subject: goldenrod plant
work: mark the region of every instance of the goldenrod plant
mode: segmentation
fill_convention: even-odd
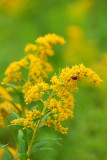
[[[24,58],[18,61],[11,63],[5,72],[5,77],[1,83],[0,92],[0,97],[1,101],[0,106],[0,127],[4,127],[8,126],[16,132],[13,132],[16,139],[16,143],[15,148],[10,147],[10,144],[1,144],[0,149],[0,158],[6,157],[10,160],[16,159],[19,160],[30,160],[32,155],[35,151],[40,149],[49,142],[58,140],[57,138],[51,139],[36,139],[36,136],[39,130],[41,131],[44,128],[49,127],[53,127],[54,129],[62,134],[67,134],[68,128],[64,123],[67,119],[73,119],[73,111],[75,103],[74,92],[78,92],[78,83],[82,81],[86,77],[89,83],[94,83],[97,87],[102,81],[98,75],[93,71],[89,68],[85,67],[83,64],[77,65],[70,67],[66,66],[65,68],[60,70],[59,75],[54,74],[51,78],[47,82],[47,78],[49,79],[48,74],[53,71],[52,65],[48,61],[48,56],[53,56],[54,52],[52,46],[57,44],[60,45],[64,45],[65,41],[63,37],[58,36],[55,34],[48,34],[43,37],[40,37],[36,39],[34,44],[27,44],[24,51],[28,54]]]

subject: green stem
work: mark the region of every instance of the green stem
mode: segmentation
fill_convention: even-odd
[[[35,138],[37,132],[39,128],[39,125],[41,121],[41,118],[38,122],[33,134],[30,144],[29,143],[27,154],[29,158],[30,149],[31,151],[32,144]]]
[[[29,158],[30,149],[31,151],[32,144],[34,140],[36,135],[39,128],[39,126],[43,117],[42,115],[41,117],[37,124],[35,129],[30,143],[28,147],[27,155]],[[44,104],[44,106],[43,110],[41,114],[44,113],[45,113],[46,107],[49,101],[52,97],[54,93],[54,90],[48,100],[47,104]]]
[[[32,144],[35,138],[37,132],[39,128],[39,126],[41,122],[43,116],[41,116],[41,117],[37,124],[32,137],[30,144],[29,143],[27,154],[29,158],[30,149],[31,151]],[[46,107],[44,106],[43,110],[41,114],[45,112]]]

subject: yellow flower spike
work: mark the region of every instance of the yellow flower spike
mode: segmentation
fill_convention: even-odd
[[[12,121],[11,120],[11,124],[16,124],[23,125],[23,124],[25,120],[24,118],[18,118],[20,119],[16,119]]]
[[[35,40],[36,43],[40,45],[39,50],[39,57],[43,60],[47,60],[47,55],[52,56],[54,55],[54,53],[52,49],[52,46],[56,44],[60,45],[64,45],[65,43],[65,42],[64,38],[59,36],[55,34],[48,34],[43,37],[40,37]]]
[[[25,52],[29,52],[27,53],[29,54],[22,59],[18,61],[11,63],[8,67],[5,72],[5,77],[3,80],[2,84],[5,85],[12,82],[14,85],[14,82],[16,86],[20,86],[20,88],[23,87],[24,84],[22,83],[29,82],[27,83],[31,82],[32,84],[42,82],[44,78],[48,78],[48,73],[52,72],[53,70],[52,66],[51,64],[47,62],[47,56],[53,56],[54,54],[54,52],[52,48],[52,45],[59,44],[59,45],[63,45],[65,42],[63,38],[54,34],[48,34],[43,37],[39,37],[35,42],[38,44],[30,44],[26,45],[25,50]],[[28,79],[25,78],[23,74],[22,69],[24,69],[26,70],[28,75],[27,74]],[[33,53],[35,54],[30,54]]]
[[[47,117],[47,120],[42,122],[44,123],[41,125],[48,126],[53,125],[56,131],[58,131],[62,133],[62,134],[66,134],[68,129],[63,127],[61,123],[63,121],[69,118],[73,118],[74,99],[73,93],[74,91],[78,91],[77,85],[77,81],[82,81],[83,79],[83,78],[87,77],[88,81],[92,83],[92,82],[96,84],[100,84],[101,80],[102,81],[98,75],[90,69],[85,67],[83,64],[79,64],[81,65],[76,65],[71,68],[67,67],[63,69],[62,70],[59,76],[59,77],[55,75],[51,79],[52,84],[50,88],[54,90],[55,94],[56,92],[54,99],[53,97],[49,99],[48,106],[48,108],[51,112],[52,113],[51,116]]]
[[[81,65],[76,65],[71,68],[67,67],[63,69],[62,70],[59,76],[56,76],[56,75],[51,78],[51,82],[52,84],[50,86],[46,83],[44,82],[38,83],[34,86],[31,87],[25,94],[25,101],[27,104],[37,100],[42,100],[46,107],[46,110],[51,113],[50,116],[48,116],[46,121],[44,120],[42,125],[47,126],[54,126],[55,130],[56,130],[62,133],[62,134],[66,134],[67,132],[67,128],[64,128],[61,123],[63,121],[70,118],[72,119],[73,117],[74,99],[73,93],[74,91],[78,91],[77,84],[77,80],[78,82],[83,80],[83,78],[87,77],[88,81],[92,83],[92,82],[96,84],[96,85],[100,83],[101,81],[101,80],[97,74],[90,69],[85,67],[83,64],[79,64]],[[42,97],[45,93],[49,94],[49,96],[45,102],[42,98],[44,97]],[[50,95],[50,90],[53,90]],[[28,128],[30,126],[28,122]],[[27,127],[27,123],[25,126]],[[32,112],[33,114],[35,113],[33,112]],[[27,121],[29,122],[30,120]]]
[[[41,114],[40,115],[40,111],[36,109],[32,110],[34,111],[29,111],[26,116],[27,117],[23,118],[16,119],[10,122],[13,124],[19,124],[24,126],[24,129],[28,127],[28,128],[33,126],[34,128],[36,125],[36,123],[34,123],[34,119],[35,120],[44,115],[43,113]]]

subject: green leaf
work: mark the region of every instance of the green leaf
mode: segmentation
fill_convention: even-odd
[[[11,114],[10,116],[12,120],[20,118],[21,117],[10,108],[8,108]]]
[[[20,129],[18,132],[18,136],[19,146],[19,153],[21,154],[20,159],[21,160],[26,160],[26,144],[24,138],[23,140],[24,136],[23,133]]]
[[[38,142],[43,141],[54,141],[62,139],[63,138],[53,138],[51,139],[39,139],[33,142],[33,145]]]
[[[12,84],[7,84],[6,86],[12,87],[16,93],[19,97],[20,103],[22,107],[23,111],[24,109],[25,104],[24,100],[24,96],[22,92],[16,89],[16,86]]]
[[[38,107],[38,105],[36,105],[32,107],[30,111],[32,111]]]
[[[14,157],[14,159],[18,159],[16,158],[20,157],[20,159],[25,160],[27,159],[27,155],[18,153],[18,155],[17,153]]]
[[[20,96],[19,97],[20,103],[22,107],[23,111],[24,110],[25,104],[24,97],[23,93],[19,91],[19,92],[16,93]]]
[[[8,144],[4,145],[0,145],[0,149],[5,148]]]
[[[31,111],[37,108],[38,106],[37,101],[33,102],[29,103],[31,104],[27,104],[27,109],[28,107],[30,111],[31,109]]]
[[[55,151],[53,148],[49,147],[47,148],[41,148],[38,150],[44,150]]]
[[[1,159],[2,160],[6,160],[6,157],[8,157],[8,160],[13,160],[13,156],[11,152],[5,147],[3,155]]]
[[[19,153],[15,155],[14,158],[15,159],[16,159],[22,155]]]
[[[34,151],[43,147],[47,144],[53,141],[55,141],[59,139],[60,138],[56,138],[52,139],[40,139],[43,141],[37,144],[34,143],[38,142],[36,141],[32,144],[35,144],[33,146],[30,153],[34,152]]]
[[[8,87],[12,87],[14,90],[16,86],[13,84],[9,84],[9,83],[5,85]]]
[[[28,130],[26,129],[23,130],[24,137],[26,140],[28,146],[30,142],[29,133],[28,135]]]

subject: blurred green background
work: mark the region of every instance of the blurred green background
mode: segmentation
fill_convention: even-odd
[[[55,133],[53,129],[42,130],[38,137],[44,137],[42,138],[51,137],[62,137],[62,140],[60,140],[60,144],[52,144],[53,150],[43,150],[36,152],[36,157],[31,159],[42,160],[107,160],[107,106],[106,108],[107,102],[106,98],[107,80],[106,70],[107,68],[107,0],[40,0],[0,0],[0,80],[2,80],[4,76],[4,72],[8,65],[12,62],[18,60],[23,57],[27,53],[24,53],[24,48],[27,43],[34,43],[34,41],[38,36],[42,36],[48,33],[55,33],[65,38],[66,42],[65,46],[54,46],[55,53],[54,57],[49,58],[49,60],[53,65],[54,71],[58,73],[59,69],[64,67],[67,65],[73,65],[83,63],[94,70],[100,75],[104,82],[101,87],[97,88],[87,84],[85,81],[81,83],[79,92],[75,96],[75,103],[74,116],[73,120],[69,121],[68,124],[69,129],[68,134],[63,136],[59,133]],[[8,129],[4,135],[4,130],[0,129],[0,141],[5,144],[8,137],[7,138]]]

